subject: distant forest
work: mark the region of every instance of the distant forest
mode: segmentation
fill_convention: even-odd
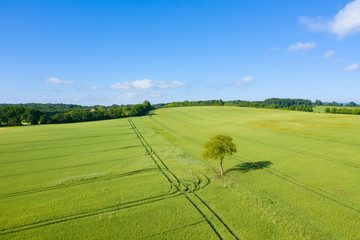
[[[156,108],[182,107],[191,106],[231,106],[257,108],[266,108],[286,110],[297,111],[313,112],[313,106],[332,106],[337,108],[326,108],[325,113],[342,114],[351,114],[360,115],[360,108],[338,108],[341,107],[360,107],[359,105],[353,102],[346,104],[334,102],[328,103],[324,103],[319,100],[313,101],[305,99],[298,99],[270,98],[263,101],[249,101],[235,100],[229,101],[217,100],[195,101],[171,102],[173,103],[151,105],[149,101],[144,101],[143,104],[129,105],[114,105],[106,107],[98,105],[94,106],[85,106],[70,104],[41,104],[37,103],[19,104],[0,104],[0,126],[19,126],[25,124],[29,124],[33,125],[40,124],[48,124],[67,123],[91,121],[121,118],[135,116],[141,116],[145,114],[150,110]]]
[[[26,104],[0,104],[0,126],[19,126],[24,124],[29,124],[33,125],[40,124],[46,124],[69,123],[91,121],[128,117],[133,116],[140,116],[145,114],[151,109],[151,105],[149,101],[144,101],[143,104],[129,105],[113,105],[108,107],[102,106],[98,106],[86,107],[78,105],[54,104],[38,104],[34,103]]]
[[[154,105],[155,108],[164,107],[164,108],[173,107],[198,106],[235,106],[239,107],[262,108],[278,109],[285,110],[298,111],[313,112],[313,106],[332,106],[335,108],[326,108],[325,111],[326,113],[341,114],[349,114],[360,115],[360,108],[358,109],[355,107],[360,107],[359,105],[353,102],[346,104],[334,102],[328,103],[324,103],[319,100],[312,102],[311,100],[303,99],[276,98],[275,98],[270,98],[263,101],[248,101],[236,100],[228,101],[216,100],[198,101],[194,101],[174,102],[166,104],[160,104]],[[347,108],[349,107],[355,108],[355,109]]]
[[[311,112],[313,111],[312,107],[313,103],[309,100],[301,99],[290,99],[270,98],[272,99],[267,99],[263,101],[244,101],[240,100],[226,101],[219,100],[199,101],[193,101],[175,102],[163,105],[162,107],[172,107],[193,106],[234,106],[241,107],[262,108],[266,108],[283,109],[303,111]]]

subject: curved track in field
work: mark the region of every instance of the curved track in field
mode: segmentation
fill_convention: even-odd
[[[269,173],[275,176],[284,181],[294,185],[307,191],[326,199],[355,212],[360,213],[360,204],[359,204],[337,196],[322,189],[308,184],[287,174],[281,172],[272,168],[259,166]],[[173,129],[170,129],[166,126],[153,118],[152,117],[152,121],[156,122],[156,124],[169,132],[172,132],[179,136],[184,138],[203,147],[205,145],[193,137],[187,136],[180,132]],[[254,162],[248,159],[241,157],[237,157],[231,156],[229,157],[241,163],[250,162]],[[179,120],[168,115],[168,117],[176,121],[180,121]],[[196,127],[203,128],[202,126],[196,125]],[[286,150],[291,151],[290,148]],[[278,147],[275,144],[274,147]],[[256,163],[253,164],[256,165]]]
[[[5,236],[9,234],[35,229],[54,224],[66,222],[74,220],[108,213],[140,206],[184,195],[185,194],[193,194],[197,191],[206,187],[211,181],[204,175],[200,175],[195,175],[195,179],[189,180],[176,178],[175,180],[170,178],[168,179],[170,183],[168,192],[133,201],[105,206],[84,211],[51,218],[44,219],[28,223],[0,228],[0,236]],[[71,187],[96,183],[109,181],[115,179],[156,171],[163,168],[159,165],[158,168],[148,168],[117,174],[101,176],[94,178],[81,181],[75,181],[56,185],[37,188],[23,191],[8,193],[0,195],[0,199],[22,197],[30,194],[34,194],[57,190]],[[151,149],[152,153],[157,155],[149,145],[144,146],[144,141],[146,140],[138,135],[139,133],[136,128],[135,132],[136,136],[135,139],[141,138],[140,140],[142,144],[134,146],[119,148],[116,150],[135,147],[139,147],[143,146],[147,149]],[[80,166],[99,164],[99,162],[91,163],[66,167],[60,169],[70,168]],[[107,161],[119,161],[129,158],[120,159],[104,160]],[[167,174],[162,173],[166,176],[171,171],[166,167]],[[38,172],[25,173],[20,175],[42,172],[44,171],[36,171]],[[159,157],[162,166],[166,166]],[[136,155],[137,156],[144,156],[144,154]],[[57,169],[49,169],[53,171]],[[3,177],[10,177],[8,176],[0,176]]]
[[[170,170],[164,162],[145,139],[135,125],[133,121],[129,118],[128,120],[137,136],[144,147],[146,152],[151,158],[168,181],[173,186],[189,201],[201,215],[210,226],[218,237],[221,239],[240,239],[232,229],[224,221],[207,202],[203,199],[197,194],[194,192],[202,188],[200,184],[192,184],[193,187],[189,187],[186,180],[179,179],[174,172]],[[211,181],[205,176],[204,176],[207,180],[206,187]],[[201,183],[201,180],[197,181]]]

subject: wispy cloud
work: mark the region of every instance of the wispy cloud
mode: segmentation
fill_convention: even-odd
[[[328,51],[324,53],[323,57],[328,58],[334,55],[335,53],[335,51],[333,50],[328,50]]]
[[[334,16],[330,19],[328,19],[321,17],[310,18],[305,16],[299,18],[300,22],[305,24],[310,30],[315,31],[327,31],[337,35],[340,40],[350,34],[360,32],[360,0],[356,0],[349,3]]]
[[[98,90],[98,87],[96,86],[91,86],[87,89],[92,90]]]
[[[57,78],[49,78],[45,81],[48,83],[57,84],[73,84],[74,82],[75,81],[71,81],[61,80]]]
[[[301,16],[303,17],[299,17],[299,22],[304,24],[312,31],[325,31],[329,29],[329,24],[330,20],[322,17],[318,17],[310,18],[306,16]]]
[[[344,68],[344,71],[355,71],[359,69],[359,67],[358,63],[354,63]]]
[[[288,50],[292,51],[296,51],[300,50],[304,51],[306,50],[310,50],[316,47],[316,43],[312,42],[298,42],[298,43],[290,45],[288,49]]]
[[[244,77],[236,83],[238,84],[236,85],[248,84],[254,82],[254,78],[251,76],[246,76]]]
[[[122,90],[137,89],[141,89],[160,88],[160,89],[173,88],[182,87],[186,85],[184,82],[178,81],[158,81],[147,79],[143,79],[145,80],[137,80],[132,82],[126,81],[121,82],[110,85],[110,89],[118,89]]]

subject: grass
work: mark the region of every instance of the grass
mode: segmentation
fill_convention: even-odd
[[[360,160],[360,125],[359,116],[308,113],[276,110],[227,107],[189,107],[156,110],[153,115],[135,118],[70,124],[3,128],[0,133],[0,239],[218,239],[360,239]],[[203,145],[211,136],[222,133],[232,136],[238,147],[238,152],[224,161],[225,177],[219,177],[219,162],[201,160]]]

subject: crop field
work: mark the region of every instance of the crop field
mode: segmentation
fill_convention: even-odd
[[[158,109],[147,116],[94,122],[4,128],[0,128],[0,239],[260,239],[360,239],[360,116],[311,113],[265,109],[226,107],[188,107]],[[219,176],[219,162],[201,159],[205,141],[217,134],[231,135],[237,145],[237,153],[226,157],[223,164],[225,172],[224,178]]]

